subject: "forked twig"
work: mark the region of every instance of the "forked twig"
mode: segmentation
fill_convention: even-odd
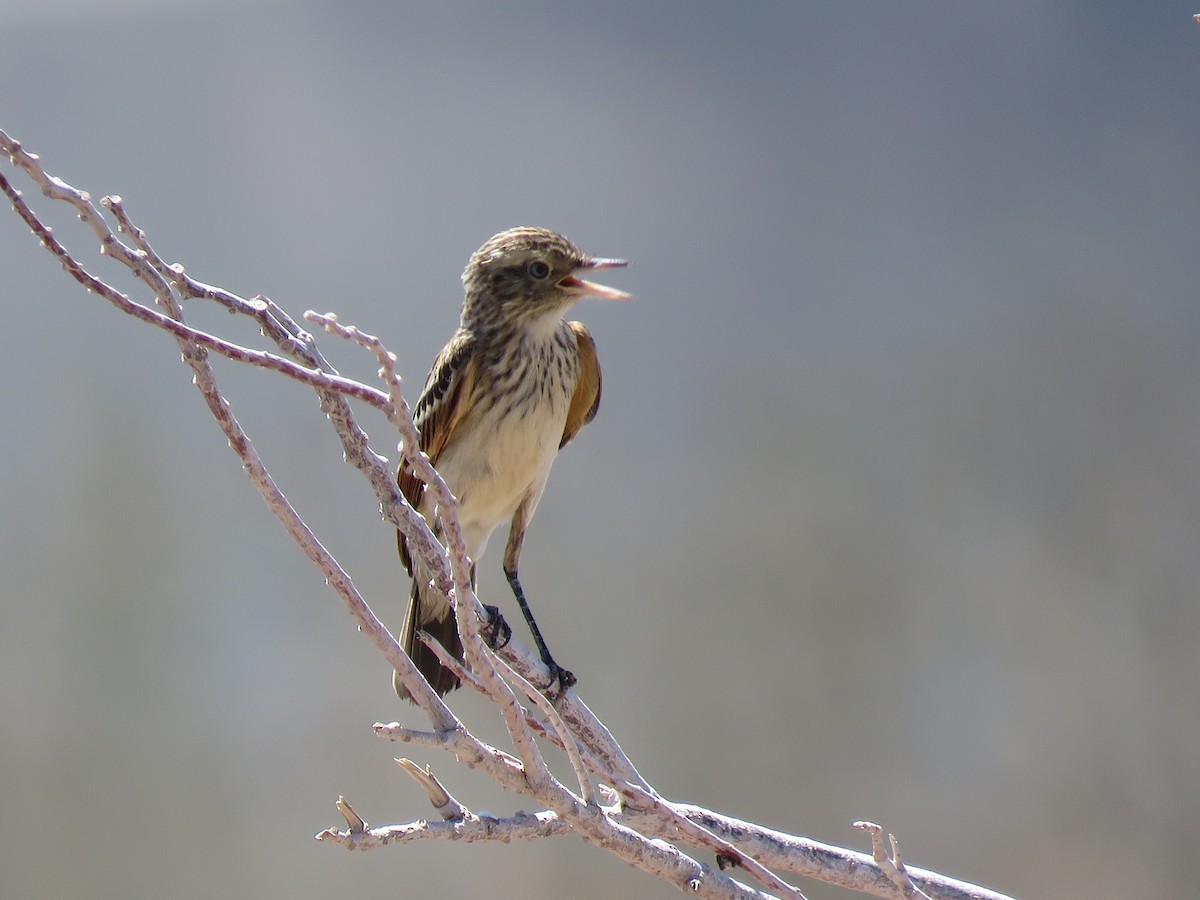
[[[685,853],[679,846],[696,847],[783,896],[803,896],[772,870],[790,871],[880,896],[1006,900],[1002,895],[905,865],[894,837],[887,852],[879,826],[859,823],[871,836],[874,858],[736,820],[696,806],[667,801],[643,778],[608,730],[573,691],[552,705],[530,684],[526,673],[544,671],[536,657],[513,641],[497,658],[480,638],[481,608],[471,585],[469,562],[457,519],[455,498],[422,452],[392,356],[378,339],[338,323],[335,316],[310,314],[308,319],[372,352],[378,361],[384,391],[339,375],[322,356],[314,337],[265,296],[247,299],[196,279],[159,255],[116,196],[93,203],[89,195],[48,174],[38,158],[0,130],[0,153],[51,201],[69,204],[100,244],[102,254],[128,268],[147,290],[154,303],[139,303],[95,275],[65,248],[0,168],[0,188],[41,243],[79,284],[125,313],[170,335],[177,343],[206,404],[254,486],[290,536],[324,576],[354,620],[400,676],[434,727],[426,732],[396,723],[375,725],[378,735],[454,755],[461,763],[479,768],[509,791],[533,798],[548,809],[499,817],[476,817],[426,768],[406,760],[396,760],[420,784],[445,820],[371,828],[343,797],[336,804],[346,829],[320,832],[318,839],[360,849],[424,840],[509,841],[572,833],[646,872],[700,897],[770,897]],[[314,389],[349,461],[371,485],[385,520],[400,530],[430,571],[432,587],[453,602],[471,676],[501,712],[514,753],[477,739],[427,684],[338,563],[278,488],[220,389],[208,358],[211,352],[277,374]],[[435,498],[444,547],[423,517],[405,500],[384,457],[373,450],[350,405],[351,398],[385,415],[399,432],[401,454]],[[197,299],[219,304],[256,322],[275,350],[246,347],[187,325],[183,303]],[[565,752],[580,787],[577,795],[553,777],[536,739],[539,734]],[[548,719],[540,723],[518,701],[509,683],[518,685]],[[117,221],[115,232],[104,212]]]

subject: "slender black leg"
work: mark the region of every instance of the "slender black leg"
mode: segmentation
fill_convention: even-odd
[[[552,656],[528,605],[516,569],[505,569],[505,574],[535,640],[541,659],[550,671],[552,679],[551,688],[556,680],[560,686],[560,695],[577,682],[573,673],[557,664]]]

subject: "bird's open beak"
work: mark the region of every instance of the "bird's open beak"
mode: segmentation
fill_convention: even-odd
[[[634,295],[620,290],[588,281],[578,277],[576,273],[581,272],[623,267],[627,266],[628,262],[624,260],[601,258],[592,258],[578,268],[570,275],[560,281],[559,286],[567,290],[578,297],[595,297],[608,300],[625,301],[634,299]]]

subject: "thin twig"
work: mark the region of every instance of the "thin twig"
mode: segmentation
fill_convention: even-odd
[[[579,784],[581,801],[588,805],[595,805],[593,788],[580,754],[579,747],[551,702],[533,685],[504,660],[497,655],[493,655],[493,662],[500,667],[505,677],[511,681],[515,681],[525,694],[543,712],[559,739],[558,745],[566,754]],[[524,724],[529,727],[528,716]]]
[[[0,188],[42,244],[76,281],[120,310],[167,333],[177,342],[204,400],[264,501],[308,558],[314,562],[364,632],[411,689],[433,724],[433,732],[379,723],[375,730],[384,737],[454,754],[465,765],[478,767],[508,790],[535,797],[550,809],[500,818],[476,817],[444,789],[427,767],[407,766],[450,822],[370,828],[342,797],[338,804],[347,830],[323,832],[318,838],[362,849],[421,839],[496,840],[530,839],[571,832],[683,890],[705,897],[764,897],[769,896],[693,859],[656,835],[717,851],[718,860],[735,863],[774,891],[800,895],[765,867],[793,872],[877,895],[1008,900],[1001,895],[905,864],[894,836],[887,850],[879,826],[869,826],[875,858],[742,822],[695,806],[666,801],[644,780],[607,729],[572,691],[550,706],[523,673],[543,670],[515,640],[495,658],[480,636],[482,610],[471,583],[470,568],[452,494],[420,448],[393,357],[378,339],[338,325],[332,316],[316,317],[326,328],[353,339],[376,355],[387,392],[341,376],[322,356],[312,335],[265,296],[248,299],[192,278],[179,264],[167,264],[130,218],[119,196],[99,201],[131,243],[121,240],[88,194],[47,173],[36,156],[0,130],[0,151],[50,199],[69,204],[100,243],[101,253],[124,265],[148,288],[158,308],[136,302],[89,271],[62,244],[0,169]],[[221,392],[209,361],[210,352],[283,375],[314,389],[349,461],[371,484],[384,519],[405,534],[411,552],[428,568],[432,588],[453,603],[472,677],[500,710],[517,756],[475,738],[425,682],[336,561],[279,490]],[[386,459],[373,450],[348,401],[351,397],[385,414],[401,434],[400,454],[431,493],[445,545],[401,493]],[[279,353],[247,348],[186,325],[182,303],[192,299],[208,300],[255,321]],[[534,733],[565,751],[581,787],[578,797],[551,775]],[[518,684],[549,718],[549,729],[518,702],[508,680]],[[594,793],[616,799],[605,783],[619,786],[621,803],[599,805]]]
[[[471,580],[472,563],[468,557],[457,514],[457,501],[444,480],[421,450],[419,436],[401,389],[403,383],[395,370],[396,357],[388,351],[377,337],[340,323],[335,315],[307,312],[305,318],[319,324],[331,333],[355,342],[373,354],[379,364],[379,376],[387,387],[392,410],[388,417],[401,435],[400,449],[405,459],[433,494],[450,555],[455,597],[464,598],[470,606],[455,605],[459,631],[472,672],[482,682],[501,713],[511,739],[526,767],[526,775],[537,797],[565,814],[580,800],[554,777],[539,750],[515,696],[496,670],[480,632],[482,607],[475,595]]]
[[[349,849],[372,849],[389,845],[409,843],[418,840],[457,840],[462,842],[529,840],[569,834],[571,827],[553,812],[548,810],[535,813],[520,812],[501,818],[472,816],[460,821],[431,822],[423,820],[405,825],[395,825],[369,829],[361,833],[329,829],[316,835],[317,840],[339,844]]]
[[[408,758],[396,758],[395,762],[426,791],[431,803],[439,812],[445,821],[463,821],[472,816],[470,810],[453,797],[437,777],[433,775],[431,768],[427,766],[422,768]]]

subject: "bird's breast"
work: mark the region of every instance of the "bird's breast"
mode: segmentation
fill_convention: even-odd
[[[438,468],[459,501],[459,514],[465,533],[477,536],[467,543],[482,543],[498,525],[509,520],[523,500],[539,498],[559,448],[578,375],[578,360],[573,335],[569,344],[558,336],[488,360],[480,374],[481,380],[473,410],[439,458]]]

